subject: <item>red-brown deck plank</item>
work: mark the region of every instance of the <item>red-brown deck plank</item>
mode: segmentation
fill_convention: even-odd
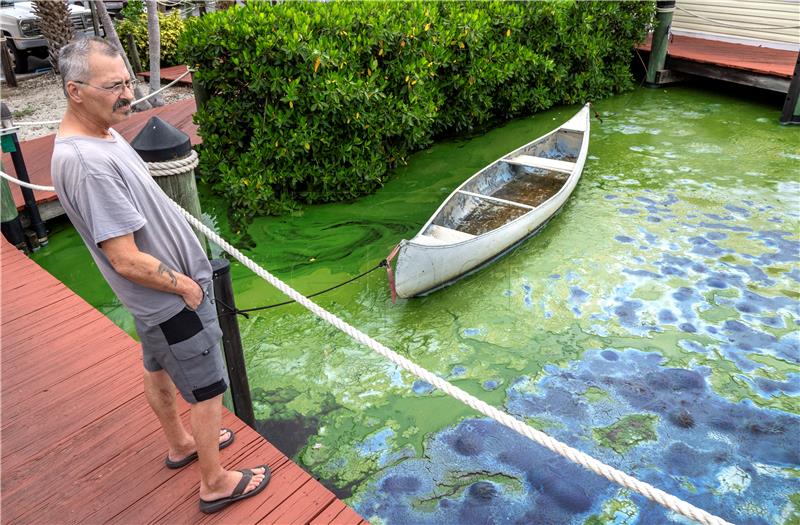
[[[179,76],[187,71],[187,65],[178,65],[171,67],[160,69],[160,77],[162,84],[170,82],[178,78]],[[178,85],[192,86],[192,74],[189,74],[178,81]],[[150,72],[149,71],[138,74],[146,79],[150,79]]]
[[[199,144],[201,140],[197,133],[197,126],[191,121],[196,108],[193,97],[170,104],[142,112],[134,113],[124,122],[113,128],[130,141],[138,134],[150,117],[157,116],[181,130],[189,136],[192,144]],[[50,170],[50,165],[55,138],[55,134],[21,142],[20,146],[31,183],[46,186],[52,186],[52,180]],[[57,197],[55,193],[35,190],[34,195],[38,203],[56,201]],[[18,185],[10,184],[13,196],[18,209],[22,209],[24,205],[24,200]],[[6,173],[17,176],[9,153],[5,153],[1,156]]]
[[[95,523],[201,523],[206,524],[311,523],[361,524],[364,519],[230,412],[223,411],[223,424],[236,432],[236,441],[222,453],[223,464],[230,468],[268,464],[273,471],[273,480],[262,495],[240,502],[213,516],[202,515],[197,507],[198,469],[197,463],[176,472],[163,467],[166,443],[157,420],[146,403],[142,389],[139,344],[4,240],[0,242],[0,338],[2,366],[2,418],[0,422],[3,524]],[[188,419],[189,405],[178,399],[182,418]]]
[[[790,51],[750,45],[739,44],[679,35],[672,35],[667,49],[668,57],[752,72],[757,74],[770,75],[790,79],[793,74],[798,55],[798,51]],[[638,49],[649,52],[651,48],[651,34],[646,42],[637,46]]]

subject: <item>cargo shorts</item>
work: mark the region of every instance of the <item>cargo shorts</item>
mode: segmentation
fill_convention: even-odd
[[[225,392],[228,385],[228,379],[219,344],[222,334],[217,318],[216,307],[207,293],[195,311],[187,307],[171,318],[157,325],[149,326],[135,318],[136,329],[142,345],[144,369],[151,372],[165,370],[170,377],[185,400],[193,404],[213,398]]]

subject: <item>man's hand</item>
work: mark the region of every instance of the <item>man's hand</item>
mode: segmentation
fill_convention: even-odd
[[[182,295],[183,299],[189,309],[196,310],[202,302],[204,298],[205,294],[201,287],[194,281],[192,281],[192,285],[189,286],[189,290],[184,294]]]
[[[188,307],[193,310],[197,308],[203,300],[204,292],[194,280],[178,271],[170,268],[162,262],[148,254],[139,250],[135,242],[133,234],[129,234],[113,238],[100,243],[100,247],[116,271],[125,278],[149,288],[180,295]]]

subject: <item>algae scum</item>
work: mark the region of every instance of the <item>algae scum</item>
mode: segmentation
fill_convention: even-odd
[[[592,121],[590,155],[577,190],[559,215],[539,234],[490,267],[428,297],[391,304],[384,276],[378,273],[318,298],[322,305],[390,347],[469,392],[582,451],[734,523],[800,523],[800,350],[798,293],[800,280],[800,130],[777,125],[778,108],[686,88],[665,90],[641,90],[596,104],[604,122]],[[322,479],[373,524],[506,523],[689,523],[682,518],[563,459],[474,412],[402,371],[296,306],[263,311],[240,321],[257,415],[268,438]],[[306,294],[350,278],[380,261],[400,238],[412,236],[455,185],[496,158],[564,122],[577,108],[561,108],[516,121],[474,139],[442,143],[414,156],[379,193],[353,203],[310,207],[297,216],[259,219],[250,226],[251,257]],[[122,324],[127,322],[108,294],[64,265],[63,252],[79,260],[73,240],[55,240],[35,258]],[[234,284],[241,309],[284,299],[240,266],[234,264]],[[208,198],[204,207],[227,236],[223,203]]]

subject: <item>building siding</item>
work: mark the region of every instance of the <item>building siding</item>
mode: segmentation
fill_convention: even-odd
[[[786,49],[800,50],[800,0],[677,0],[672,25],[672,31],[677,34],[683,34],[700,37],[757,44]]]

